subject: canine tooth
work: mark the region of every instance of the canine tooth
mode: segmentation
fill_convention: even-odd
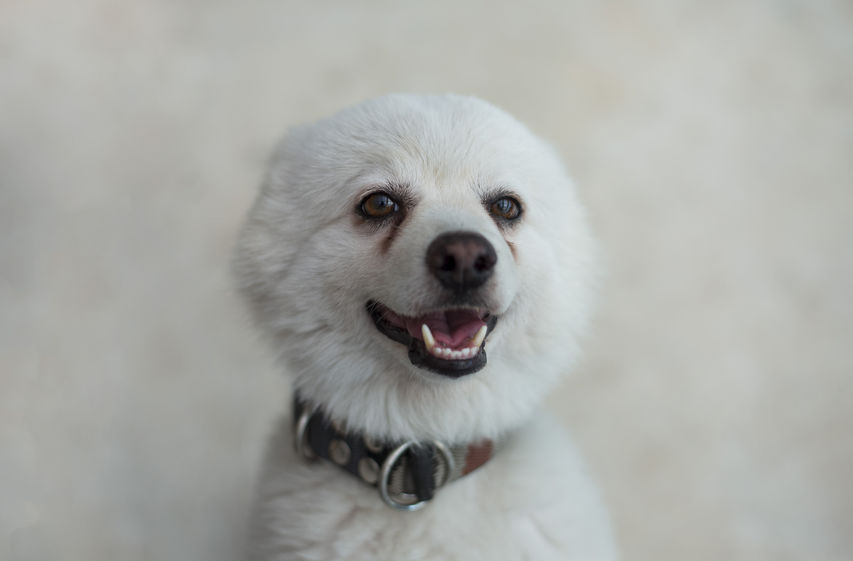
[[[428,351],[428,352],[432,353],[435,346],[435,340],[428,325],[424,323],[422,326],[421,330],[425,345]]]
[[[473,348],[478,348],[482,344],[488,331],[488,327],[484,324],[477,332],[471,340],[470,342]]]

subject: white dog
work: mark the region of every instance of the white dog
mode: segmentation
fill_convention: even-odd
[[[262,189],[241,236],[235,262],[241,288],[263,330],[269,335],[292,377],[295,409],[272,442],[260,485],[251,546],[254,560],[607,560],[616,558],[607,517],[572,445],[557,424],[540,411],[542,399],[574,361],[590,304],[594,252],[585,217],[568,178],[553,151],[513,118],[485,102],[466,97],[391,95],[349,108],[330,118],[292,131],[278,148]]]

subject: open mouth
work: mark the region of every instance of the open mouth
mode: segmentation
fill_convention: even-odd
[[[402,316],[376,301],[369,301],[366,307],[378,330],[392,340],[407,346],[409,358],[414,365],[442,375],[455,378],[476,372],[485,366],[487,359],[484,347],[485,339],[494,328],[498,318],[486,310],[474,308],[463,308],[440,310],[415,317]]]

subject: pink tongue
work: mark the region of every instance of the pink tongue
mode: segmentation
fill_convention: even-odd
[[[451,310],[444,312],[438,312],[415,318],[405,318],[406,328],[412,337],[423,340],[421,324],[427,324],[435,340],[443,347],[454,349],[468,347],[467,343],[485,323],[481,318],[479,313],[473,310]]]

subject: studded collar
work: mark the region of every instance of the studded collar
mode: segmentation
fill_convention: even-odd
[[[486,439],[478,442],[458,445],[450,445],[437,441],[380,442],[366,435],[346,431],[327,417],[322,410],[295,396],[294,401],[294,441],[297,454],[309,461],[321,458],[337,465],[368,484],[378,488],[380,496],[385,503],[398,510],[411,511],[419,509],[432,499],[437,489],[452,481],[470,473],[485,464],[504,443],[505,439],[494,441]]]

